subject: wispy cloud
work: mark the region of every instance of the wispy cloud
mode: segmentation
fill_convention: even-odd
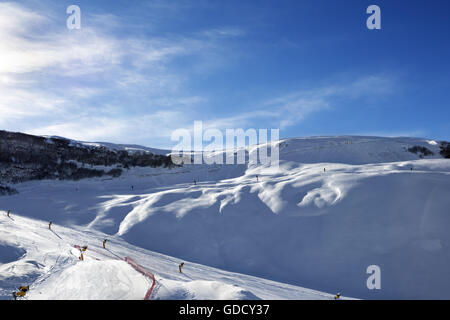
[[[163,132],[169,138],[168,130],[173,130],[181,125],[179,120],[189,118],[181,115],[187,107],[194,109],[208,101],[207,97],[191,93],[188,87],[188,74],[179,72],[170,64],[180,57],[197,56],[197,65],[213,63],[210,58],[220,47],[221,37],[241,35],[236,29],[220,29],[190,34],[158,36],[132,36],[117,31],[123,21],[113,14],[85,14],[82,21],[90,21],[79,30],[69,30],[49,12],[37,11],[16,3],[6,2],[0,4],[0,120],[1,127],[35,133],[64,135],[82,139],[124,140],[147,136],[148,141],[160,137]],[[164,10],[171,9],[164,6]]]
[[[253,106],[247,111],[232,116],[208,120],[205,124],[207,128],[215,128],[222,129],[237,127],[261,127],[268,126],[275,128],[284,129],[302,122],[311,114],[339,107],[341,100],[347,101],[350,99],[376,99],[381,96],[384,97],[392,93],[394,88],[395,83],[391,77],[384,75],[369,75],[371,76],[361,77],[354,80],[345,82],[341,80],[338,84],[330,84],[306,90],[300,90],[270,99],[259,104],[257,107]]]
[[[59,135],[82,140],[105,140],[115,142],[137,142],[149,145],[168,147],[172,130],[193,126],[194,120],[204,120],[205,128],[254,128],[267,127],[284,129],[302,122],[311,114],[339,107],[342,100],[372,98],[389,94],[393,91],[393,80],[387,75],[371,75],[351,80],[341,81],[286,93],[258,103],[256,96],[254,104],[235,108],[224,116],[203,112],[213,103],[206,94],[191,90],[189,84],[199,73],[213,72],[233,59],[232,52],[226,45],[230,39],[246,36],[246,31],[240,26],[218,26],[189,33],[173,34],[143,35],[139,32],[132,35],[121,29],[126,27],[122,18],[109,13],[101,14],[82,14],[87,23],[79,30],[68,30],[52,12],[37,11],[16,3],[4,2],[0,4],[0,101],[0,126],[6,129],[19,130],[31,133]],[[159,10],[174,12],[180,9],[164,2],[158,1],[152,3],[153,12]],[[190,64],[180,72],[180,61]]]
[[[246,33],[244,29],[234,26],[228,26],[226,27],[216,28],[204,31],[199,34],[205,36],[212,38],[225,37],[239,37],[245,35]]]
[[[134,141],[144,141],[150,137],[155,140],[154,147],[168,147],[160,142],[166,142],[171,134],[173,125],[176,128],[185,125],[183,112],[175,111],[160,111],[149,115],[128,117],[125,122],[122,118],[106,116],[83,116],[74,118],[73,121],[63,121],[45,126],[41,126],[25,130],[27,133],[41,135],[63,135],[69,138],[88,141],[108,141],[130,143]]]

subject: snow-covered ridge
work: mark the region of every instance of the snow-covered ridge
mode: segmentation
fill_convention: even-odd
[[[133,153],[133,152],[140,153],[149,153],[162,155],[166,155],[171,154],[169,150],[160,149],[147,147],[139,145],[129,144],[118,144],[106,142],[89,142],[77,140],[69,139],[64,137],[43,135],[42,137],[48,139],[48,143],[52,143],[52,139],[61,139],[69,141],[69,144],[73,146],[84,146],[88,148],[98,148],[103,147],[111,150],[118,151],[125,151]]]
[[[195,154],[203,153],[204,163],[212,163],[214,159],[222,159],[222,163],[226,163],[226,153],[231,152],[235,154],[235,164],[237,159],[236,154],[244,151],[247,163],[252,156],[255,160],[257,155],[266,154],[267,151],[261,149],[274,150],[279,152],[279,160],[284,161],[290,161],[302,163],[334,163],[357,164],[379,163],[401,161],[424,159],[441,159],[446,155],[450,158],[450,148],[448,143],[439,141],[419,138],[400,137],[396,138],[384,137],[360,136],[334,136],[332,137],[322,136],[317,137],[295,138],[283,139],[262,144],[243,147],[236,147],[230,150],[220,150],[205,152],[195,151],[197,152],[186,153],[193,158]],[[176,156],[182,154],[175,152]],[[270,158],[271,161],[276,159]]]
[[[426,139],[400,137],[396,138],[356,136],[339,136],[335,137],[318,137],[287,139],[280,142],[280,159],[285,160],[294,161],[302,163],[316,163],[321,162],[355,164],[378,163],[413,160],[442,158],[440,147],[438,142]],[[419,152],[415,153],[407,150],[416,146],[422,147],[431,151],[434,154],[425,156]]]
[[[170,167],[174,166],[169,156],[153,153],[144,150],[138,151],[134,149],[128,152],[124,146],[121,151],[103,146],[86,145],[72,140],[58,137],[44,137],[4,131],[0,131],[0,178],[3,183],[15,183],[29,180],[58,179],[78,180],[84,178],[100,177],[105,175],[113,177],[121,176],[123,170],[132,167]]]
[[[248,146],[244,148],[248,153],[258,152],[258,149],[267,145],[273,147],[278,146],[280,150],[280,160],[290,160],[305,163],[313,163],[322,162],[356,164],[389,162],[410,160],[442,158],[441,151],[441,141],[437,141],[423,138],[399,137],[353,136],[319,136],[315,137],[290,138],[271,142],[265,144]],[[165,155],[171,154],[174,151],[152,148],[138,145],[122,144],[118,144],[103,142],[89,142],[73,140],[56,136],[43,136],[47,138],[55,138],[68,140],[72,145],[76,145],[97,148],[102,147],[116,151],[123,150],[131,152],[142,152]],[[420,152],[413,153],[407,150],[418,146],[429,150],[434,154],[430,155],[424,155]],[[222,151],[218,150],[213,152],[203,152],[204,157],[211,157],[215,156],[219,153],[225,153],[226,149]],[[242,148],[237,148],[232,151],[238,151]]]

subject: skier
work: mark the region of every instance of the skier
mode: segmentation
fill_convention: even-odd
[[[29,286],[22,286],[17,289],[20,291],[16,292],[13,292],[13,296],[16,301],[17,297],[21,297],[25,296],[27,291],[29,290]]]
[[[194,178],[194,185],[196,185],[196,180]]]
[[[256,177],[257,183],[259,181],[258,176],[257,174]]]
[[[103,244],[103,248],[107,249],[106,248],[105,245],[107,241],[107,239],[104,239]]]
[[[87,250],[88,246],[83,246],[81,249],[81,251],[85,252]]]
[[[10,210],[8,210],[7,213],[7,217],[10,217]]]
[[[326,169],[324,167],[323,171],[326,172]]]
[[[131,189],[132,190],[134,190],[134,186],[132,184]]]
[[[184,265],[184,262],[182,262],[179,266],[179,272],[182,273],[182,269]]]
[[[50,231],[51,229],[52,221],[51,222],[50,220],[49,225],[48,227]]]
[[[81,251],[81,254],[79,258],[79,260],[84,261],[83,251],[82,253]]]
[[[334,298],[335,300],[339,300],[341,295],[340,293],[337,293]]]

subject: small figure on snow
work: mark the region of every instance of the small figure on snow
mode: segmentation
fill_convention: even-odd
[[[339,300],[341,295],[340,293],[337,293],[334,298],[335,300]]]
[[[184,262],[182,262],[179,266],[179,272],[182,273],[182,269],[184,265]]]
[[[29,286],[22,286],[17,289],[20,291],[16,292],[13,292],[13,296],[16,301],[17,297],[21,297],[25,296],[27,291],[29,290]]]
[[[8,210],[7,213],[7,217],[10,217],[10,210]]]
[[[193,183],[194,181],[194,185],[196,185],[196,180],[194,179]]]
[[[256,175],[256,179],[258,183],[259,180],[258,175]]]
[[[50,231],[51,229],[52,221],[51,222],[50,220],[49,225],[48,227]]]
[[[105,244],[106,246],[107,239],[104,239],[103,242],[103,248],[106,249]]]

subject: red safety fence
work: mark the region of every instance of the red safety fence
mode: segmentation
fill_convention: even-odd
[[[148,278],[152,280],[152,284],[150,288],[147,292],[144,298],[144,300],[149,300],[155,286],[156,282],[154,275],[149,271],[135,262],[132,258],[128,257],[125,257],[125,261],[131,265],[135,270],[141,273]]]

